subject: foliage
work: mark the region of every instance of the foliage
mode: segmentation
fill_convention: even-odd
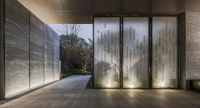
[[[92,67],[92,41],[90,38],[88,43],[84,38],[78,37],[78,33],[80,26],[81,25],[67,25],[66,28],[66,34],[60,36],[61,50],[61,55],[62,69],[62,73],[65,74],[71,74],[75,73],[86,72],[91,71]]]

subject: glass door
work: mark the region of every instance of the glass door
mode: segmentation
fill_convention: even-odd
[[[149,41],[148,43],[149,35],[149,21],[148,17],[124,17],[123,20],[123,87],[126,88],[148,88],[149,86],[149,79],[148,66],[149,56],[148,58],[149,52]]]
[[[118,17],[99,17],[94,19],[94,84],[95,88],[119,88],[120,86],[120,18]]]
[[[153,50],[152,52],[153,54],[152,72],[153,78],[153,88],[177,88],[178,82],[177,75],[177,18],[175,17],[153,17],[153,22],[152,20],[153,28],[153,33],[152,40],[153,46],[152,44]]]

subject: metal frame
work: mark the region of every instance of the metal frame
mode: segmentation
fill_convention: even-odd
[[[152,24],[153,26],[152,21],[152,17],[150,17],[149,20],[149,41],[148,39],[149,45],[149,64],[148,62],[149,68],[148,66],[149,70],[148,69],[149,73],[149,88],[151,88],[152,90],[153,86],[153,78],[152,67],[153,58],[153,54],[152,50],[153,52],[152,43],[153,42],[152,39],[153,36],[152,29],[153,31],[152,27],[153,29]]]
[[[1,43],[3,50],[2,48],[1,56],[2,60],[1,61],[2,64],[0,64],[2,68],[1,70],[2,74],[1,72],[2,77],[1,75],[2,80],[1,78],[2,84],[1,82],[2,86],[1,84],[2,89],[1,87],[2,94],[0,95],[3,97],[0,97],[0,101],[2,98],[2,101],[5,97],[5,20],[6,22],[5,18],[6,12],[5,14],[6,8],[5,10],[6,6],[6,1],[4,0],[2,0],[3,6],[0,8],[2,8],[3,16],[2,21],[3,19],[2,23],[1,27],[2,25],[2,29],[3,33],[2,31],[2,37],[1,38],[3,42],[2,41],[2,45]]]
[[[186,70],[182,70],[181,66],[182,68],[181,61],[183,59],[185,62],[186,58],[182,58],[181,59],[181,54],[182,50],[181,50],[183,47],[183,50],[186,50],[185,48],[187,47],[185,46],[183,46],[179,43],[181,43],[180,37],[181,39],[180,26],[181,22],[180,19],[182,16],[183,14],[184,18],[184,22],[186,20],[185,17],[185,12],[182,13],[181,13],[177,16],[178,22],[178,69],[179,77],[178,81],[179,85],[178,88],[181,89],[187,89],[187,84],[186,77],[185,75],[183,79],[183,72],[184,74]],[[186,32],[184,29],[184,35],[183,37],[185,41],[186,39],[186,35],[185,37],[186,33],[185,32]],[[186,44],[186,41],[183,43]],[[185,83],[186,84],[183,83],[184,81]],[[186,28],[185,26],[184,28]],[[185,25],[185,22],[184,23]]]
[[[149,88],[141,88],[144,89],[176,89],[180,88],[180,71],[179,66],[180,68],[179,57],[179,38],[178,33],[179,35],[178,26],[178,19],[177,15],[131,15],[133,14],[122,15],[118,14],[120,15],[115,14],[117,15],[104,14],[106,15],[97,15],[93,16],[93,60],[94,58],[94,49],[95,45],[94,38],[94,24],[95,18],[108,17],[119,17],[120,19],[120,45],[119,43],[120,47],[120,87],[118,88],[125,89],[133,89],[131,88],[124,88],[123,85],[123,21],[125,17],[147,17],[149,22],[149,37],[148,42],[149,46],[148,50],[149,56],[148,64],[149,82]],[[177,88],[153,88],[153,75],[152,71],[153,53],[153,49],[152,45],[153,39],[153,31],[152,33],[153,27],[153,17],[176,17],[177,23]],[[94,81],[95,83],[94,72],[94,59],[93,61],[93,88],[98,89],[116,89],[114,88],[103,88],[95,87]],[[135,89],[141,89],[139,88],[132,88]]]
[[[120,44],[119,42],[120,46],[120,88],[123,88],[123,31],[122,33],[123,29],[123,25],[124,27],[123,23],[123,19],[124,18],[120,17],[120,32],[119,30],[120,34]]]

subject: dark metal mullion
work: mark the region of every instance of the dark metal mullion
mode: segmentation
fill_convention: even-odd
[[[123,88],[123,19],[124,18],[120,17],[120,44],[119,42],[120,46],[120,88]]]
[[[94,34],[94,28],[95,24],[94,23],[95,17],[93,17],[93,56],[92,54],[93,58],[93,73],[91,74],[93,75],[92,78],[93,85],[92,83],[94,89],[95,87],[95,83],[94,76],[95,78],[94,74],[95,75],[94,71],[95,73],[95,60],[94,62],[95,59],[94,52],[95,54],[94,49],[95,51],[94,45],[95,47],[95,43],[94,40],[95,42],[94,37],[95,32]]]
[[[3,85],[2,86],[2,96],[0,100],[2,99],[2,101],[5,97],[5,40],[6,42],[5,37],[5,30],[6,18],[5,20],[6,14],[6,8],[5,10],[6,6],[6,0],[2,0],[3,2],[3,6],[1,7],[2,9],[3,15],[3,19],[2,23],[3,21],[2,28],[2,38],[1,36],[3,43],[2,41],[3,45],[2,43],[3,46],[2,47],[3,49],[1,53],[2,55],[1,56],[3,59],[2,63],[4,63],[0,65],[2,66],[1,72],[4,72],[0,74],[4,76],[2,76],[2,80],[1,80]]]
[[[179,57],[180,53],[180,49],[179,44],[180,46],[179,39],[179,34],[180,36],[179,31],[180,31],[179,28],[179,23],[180,25],[179,19],[179,15],[177,18],[177,26],[178,24],[177,29],[178,30],[177,33],[178,31],[177,36],[177,59],[178,63],[177,61],[177,66],[178,80],[178,87],[180,90],[181,86],[180,84],[182,83],[180,83],[181,79],[181,78],[180,74],[181,76],[180,69],[180,55]]]
[[[153,77],[152,79],[153,75],[152,72],[152,68],[153,54],[153,49],[152,45],[153,41],[152,43],[153,39],[153,34],[152,29],[153,31],[152,27],[153,29],[152,17],[149,17],[149,51],[148,49],[149,53],[149,63],[147,64],[149,64],[148,68],[149,74],[149,88],[153,88]]]
[[[180,89],[181,87],[180,83],[181,85],[181,79],[180,66],[180,48],[179,44],[180,46],[179,37],[180,33],[178,32],[180,31],[179,26],[180,22],[179,21],[179,17],[178,15],[176,19],[177,21],[177,25],[176,30],[177,28],[177,35],[176,33],[177,37],[177,88]]]

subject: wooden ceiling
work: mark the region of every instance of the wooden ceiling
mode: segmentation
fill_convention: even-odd
[[[56,24],[75,23],[92,23],[92,19],[94,15],[107,14],[133,14],[135,15],[142,14],[146,15],[153,14],[172,15],[180,13],[186,11],[200,11],[200,0],[17,0],[20,2],[33,13],[46,23]]]

